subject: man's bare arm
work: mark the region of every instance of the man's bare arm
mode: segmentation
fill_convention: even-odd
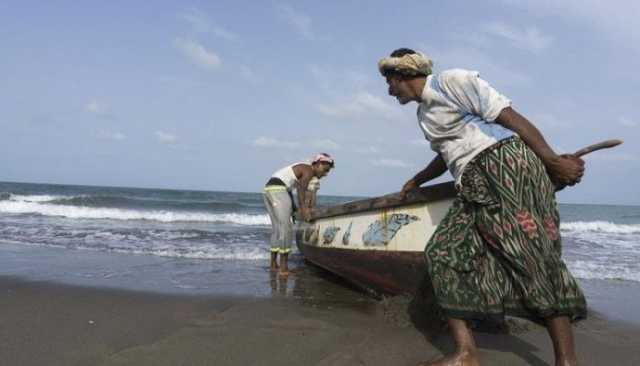
[[[294,167],[294,172],[296,175],[298,180],[297,187],[298,206],[300,209],[300,213],[304,220],[308,221],[310,218],[310,211],[306,204],[306,194],[308,185],[313,176],[313,172],[311,168],[307,166],[302,165],[298,165]]]
[[[496,122],[517,133],[520,137],[541,159],[546,167],[549,174],[556,184],[565,185],[572,185],[579,182],[584,172],[584,161],[577,157],[570,155],[557,155],[548,144],[538,129],[529,121],[512,108],[508,107],[500,112]]]
[[[405,183],[400,193],[401,198],[404,199],[409,191],[417,188],[421,185],[440,176],[445,173],[448,169],[444,160],[439,153],[423,170],[418,173],[412,178]]]

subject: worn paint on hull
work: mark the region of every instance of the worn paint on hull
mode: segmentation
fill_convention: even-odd
[[[326,208],[317,215],[313,223],[297,233],[297,245],[307,260],[338,275],[363,288],[386,294],[414,293],[425,274],[424,248],[441,220],[447,213],[456,193],[451,182],[421,189],[417,198],[406,200],[399,200],[393,195],[353,202],[342,205]]]

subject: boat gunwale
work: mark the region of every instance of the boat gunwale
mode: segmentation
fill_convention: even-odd
[[[316,208],[313,212],[311,220],[315,220],[382,209],[387,209],[416,204],[421,203],[428,203],[446,199],[451,199],[455,197],[457,193],[454,182],[450,181],[443,183],[435,184],[430,186],[422,187],[410,193],[405,200],[400,198],[399,192],[377,197],[366,199],[353,201],[338,205],[333,206]]]

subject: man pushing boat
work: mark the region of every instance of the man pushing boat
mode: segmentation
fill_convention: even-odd
[[[274,271],[279,269],[279,274],[285,276],[289,274],[288,263],[288,256],[290,252],[293,238],[293,226],[292,217],[295,207],[292,190],[297,190],[298,204],[301,217],[306,221],[310,220],[312,205],[315,201],[315,191],[319,185],[318,180],[326,176],[335,164],[333,158],[324,152],[312,158],[309,162],[300,162],[285,167],[275,172],[268,181],[263,191],[264,202],[270,217],[272,228],[270,244],[271,250],[270,268]],[[311,188],[312,193],[308,193],[310,181],[315,187]],[[280,254],[280,263],[278,267],[278,254]],[[306,196],[313,193],[313,197]]]
[[[468,320],[502,320],[505,315],[524,317],[546,326],[553,343],[556,365],[577,365],[571,322],[585,318],[587,313],[585,297],[561,258],[560,220],[555,199],[556,188],[579,183],[584,173],[584,161],[577,156],[556,154],[535,126],[511,107],[511,101],[480,78],[477,72],[459,69],[447,70],[437,74],[432,74],[432,61],[424,55],[407,48],[400,48],[378,62],[379,70],[386,79],[389,93],[403,105],[413,101],[418,103],[417,113],[419,126],[437,155],[425,168],[404,184],[400,196],[405,197],[410,191],[448,171],[454,176],[458,193],[452,206],[426,245],[425,252],[428,273],[433,285],[436,301],[446,317],[457,348],[453,354],[425,363],[425,365],[479,365],[480,361]]]

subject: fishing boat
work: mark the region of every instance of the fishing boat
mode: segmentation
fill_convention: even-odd
[[[297,246],[306,260],[344,278],[359,287],[380,294],[413,294],[419,289],[425,273],[426,265],[424,257],[424,248],[440,222],[448,211],[456,195],[454,182],[447,182],[418,189],[403,200],[397,193],[375,198],[361,200],[315,210],[310,224],[305,223],[300,225],[296,233]],[[611,148],[621,144],[622,140],[615,139],[600,142],[583,148],[572,154],[577,158],[598,150]]]
[[[387,294],[391,295],[416,293],[425,272],[424,247],[449,209],[456,194],[453,181],[420,188],[413,192],[405,199],[401,199],[398,193],[369,199],[354,201],[339,205],[321,208],[315,210],[310,224],[301,225],[296,235],[297,246],[306,260],[335,274],[363,289],[379,294]]]

